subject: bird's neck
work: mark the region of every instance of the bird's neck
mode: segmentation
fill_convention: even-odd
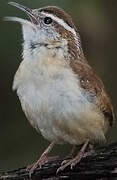
[[[48,57],[53,59],[54,58],[60,60],[60,61],[67,60],[67,61],[76,59],[81,61],[85,59],[84,56],[81,46],[74,41],[65,40],[65,39],[61,41],[62,42],[57,41],[53,43],[48,44],[44,43],[39,43],[33,44],[30,42],[24,42],[23,47],[23,59],[26,59],[32,61],[33,59],[33,61],[37,60],[36,61],[41,59],[44,60],[48,59]]]

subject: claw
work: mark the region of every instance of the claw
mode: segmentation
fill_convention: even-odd
[[[72,159],[70,158],[68,159],[66,159],[62,161],[61,166],[65,165],[66,164]]]
[[[43,156],[35,163],[34,163],[31,165],[27,167],[27,171],[29,171],[29,175],[31,179],[31,176],[37,168],[38,168],[42,169],[40,168],[47,163],[55,160],[59,158],[59,156],[53,156],[51,157]]]
[[[64,170],[64,169],[70,165],[72,171],[73,169],[76,165],[77,164],[80,162],[83,157],[85,153],[85,150],[89,142],[88,139],[84,144],[80,151],[78,153],[75,158],[68,160],[64,160],[61,165],[62,166],[57,169],[57,173],[59,173],[59,172]]]
[[[32,165],[27,167],[27,171],[29,171],[29,175],[30,179],[35,170],[39,167],[40,168],[46,163],[49,161],[53,161],[52,160],[56,158],[54,157],[48,157],[49,152],[51,151],[55,143],[54,141],[52,142],[51,143],[41,156],[37,162]]]
[[[83,155],[80,151],[79,154],[74,158],[70,160],[67,160],[63,161],[61,167],[57,169],[57,173],[59,173],[59,172],[64,170],[64,169],[70,165],[72,171],[73,169],[75,166],[75,165],[79,163],[83,156]],[[78,155],[79,155],[79,156],[78,157]],[[65,162],[66,162],[66,163],[65,164]]]
[[[31,177],[34,172],[38,167],[41,168],[43,164],[44,165],[47,161],[48,163],[48,159],[45,155],[45,158],[44,156],[42,157],[35,163],[28,167],[27,166],[27,171],[29,171],[29,175],[30,179]]]

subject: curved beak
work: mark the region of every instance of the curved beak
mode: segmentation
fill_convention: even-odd
[[[32,9],[29,8],[15,2],[9,2],[8,4],[13,6],[25,12],[29,17],[32,23],[37,24],[39,23],[37,18],[36,15],[33,14]],[[7,18],[7,19],[11,19],[12,20],[11,18],[13,17],[9,18],[11,17]],[[21,18],[16,18],[17,20]],[[14,19],[14,21],[15,21],[15,20]]]

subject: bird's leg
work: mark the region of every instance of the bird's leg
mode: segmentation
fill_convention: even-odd
[[[77,147],[78,146],[74,145],[71,150],[69,154],[64,158],[66,159],[62,161],[61,166],[65,164],[71,159],[74,157]]]
[[[68,160],[66,164],[60,166],[62,167],[58,168],[57,173],[64,170],[64,169],[70,165],[72,170],[74,166],[79,163],[84,155],[86,149],[89,143],[89,140],[86,140],[86,141],[83,145],[81,149],[76,156],[72,159],[69,160],[69,162]]]
[[[26,169],[29,171],[30,177],[32,173],[33,175],[33,173],[38,167],[42,168],[40,167],[49,161],[55,158],[53,157],[48,157],[48,155],[52,149],[55,144],[55,141],[53,141],[47,148],[43,153],[37,162],[35,163],[31,166]]]
[[[69,153],[68,157],[73,157],[76,151],[77,147],[78,146],[74,145],[71,150],[70,155]]]
[[[83,157],[92,156],[90,155],[95,154],[94,146],[91,144],[89,144],[89,150],[86,152],[85,153]]]

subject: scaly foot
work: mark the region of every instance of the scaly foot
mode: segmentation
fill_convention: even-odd
[[[76,164],[78,164],[81,160],[84,154],[83,152],[82,154],[81,150],[76,157],[72,159],[65,160],[61,163],[61,167],[57,169],[57,173],[59,173],[59,172],[64,170],[64,169],[70,165],[72,170]]]
[[[71,167],[71,169],[73,169],[75,165],[79,163],[84,155],[85,154],[85,150],[88,145],[89,141],[88,139],[84,144],[81,149],[78,153],[75,158],[68,160],[64,160],[61,165],[61,167],[57,169],[57,173],[59,173],[59,172],[64,170],[64,169],[70,165]]]
[[[40,168],[45,164],[52,161],[56,160],[58,157],[58,156],[49,157],[45,156],[41,156],[39,160],[31,165],[27,167],[27,171],[29,171],[29,175],[31,178],[31,176],[37,168]]]
[[[29,171],[29,175],[31,178],[31,176],[38,167],[40,167],[41,169],[42,165],[43,165],[49,161],[51,161],[55,159],[55,157],[48,157],[48,155],[52,149],[55,143],[54,141],[52,142],[51,143],[43,153],[37,162],[30,166],[28,166],[27,170]]]

